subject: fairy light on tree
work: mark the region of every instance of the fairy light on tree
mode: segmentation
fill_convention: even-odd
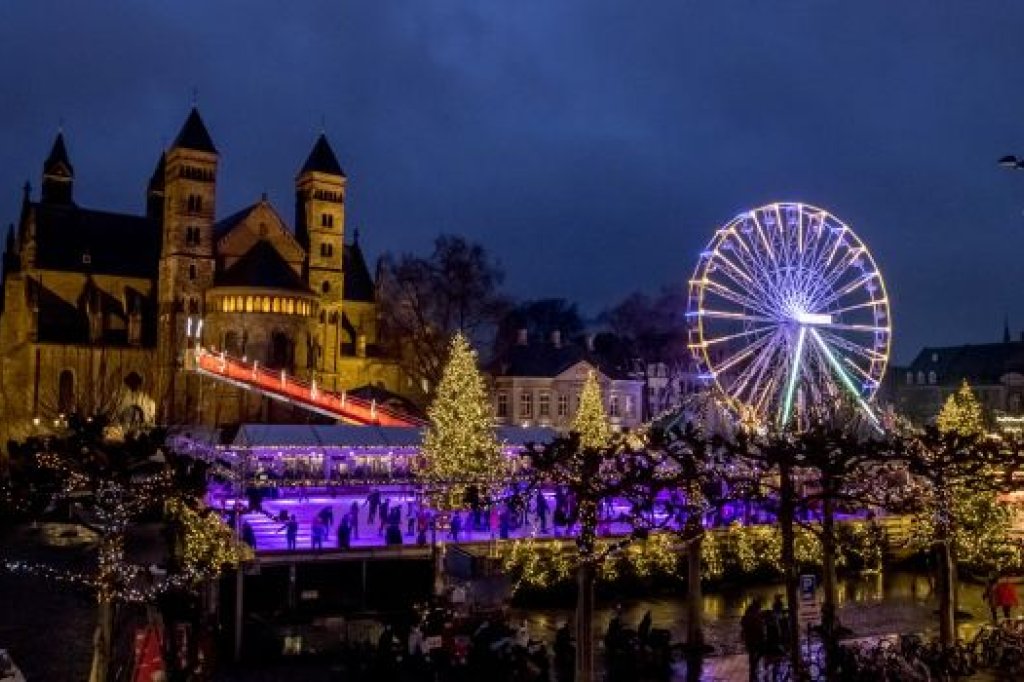
[[[589,370],[580,393],[579,405],[571,426],[571,430],[579,434],[581,448],[600,448],[607,445],[611,435],[611,431],[605,411],[600,386],[595,371]]]
[[[507,464],[494,433],[490,403],[484,378],[477,367],[476,354],[462,334],[456,334],[449,347],[448,360],[441,377],[436,396],[428,410],[429,421],[416,471],[427,484],[434,504],[438,509],[449,510],[463,506],[470,488],[476,486],[479,493],[489,493],[506,477]]]

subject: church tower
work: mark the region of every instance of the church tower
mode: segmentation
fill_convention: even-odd
[[[162,184],[156,176],[150,182],[147,205],[151,211],[162,203],[161,227],[162,237],[157,288],[158,296],[158,360],[160,364],[161,387],[165,408],[164,421],[173,423],[184,418],[184,391],[175,390],[188,326],[197,327],[204,312],[204,291],[213,285],[215,263],[213,234],[218,153],[197,110],[193,108],[177,137],[158,165],[157,173],[163,165]]]
[[[43,167],[41,199],[43,203],[71,205],[73,202],[74,169],[69,160],[63,134],[59,132]]]
[[[346,177],[325,135],[321,134],[298,174],[296,182],[296,238],[307,253],[304,276],[307,285],[320,297],[319,338],[312,339],[316,358],[315,369],[322,385],[333,388],[338,386],[344,278],[343,267]]]

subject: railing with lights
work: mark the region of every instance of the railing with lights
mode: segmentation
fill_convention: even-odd
[[[214,352],[196,344],[187,351],[186,368],[210,377],[231,383],[245,389],[261,393],[273,399],[290,403],[352,424],[405,427],[423,426],[422,420],[392,409],[377,402],[319,388],[315,381],[309,382],[287,374],[284,370],[272,370],[260,366],[258,362],[234,357],[223,352]]]

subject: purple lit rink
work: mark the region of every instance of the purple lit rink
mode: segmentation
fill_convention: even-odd
[[[337,550],[339,546],[338,530],[344,516],[349,513],[353,502],[359,505],[358,523],[350,537],[350,547],[354,549],[385,548],[385,526],[381,526],[379,510],[372,522],[369,518],[368,489],[361,487],[356,491],[339,489],[336,495],[327,494],[323,489],[312,493],[307,497],[295,489],[288,489],[289,497],[262,500],[262,512],[250,511],[242,514],[242,520],[252,528],[256,552],[261,553],[288,552],[284,522],[279,519],[281,513],[294,514],[299,525],[295,552],[308,552],[313,548],[311,531],[314,521],[325,507],[333,511],[333,522],[323,543],[323,550]],[[381,500],[389,499],[389,508],[400,505],[400,528],[403,545],[416,545],[418,533],[416,527],[410,535],[408,525],[410,509],[415,518],[422,508],[416,492],[407,486],[397,487],[382,486],[374,489],[380,492]],[[509,541],[533,536],[554,538],[575,536],[575,530],[553,524],[554,493],[547,490],[544,494],[549,506],[545,533],[531,503],[526,524],[517,527],[513,523],[508,532]],[[471,511],[462,509],[463,526],[457,537],[453,537],[449,528],[437,529],[437,541],[465,543],[486,543],[500,539],[500,522],[490,528],[490,516],[487,511],[482,512],[481,526],[470,528]],[[599,535],[622,536],[631,532],[632,526],[626,523],[606,519],[627,512],[625,503],[615,504],[600,525]],[[229,510],[236,499],[214,493],[208,496],[210,507]],[[425,541],[431,543],[431,535],[428,529]]]

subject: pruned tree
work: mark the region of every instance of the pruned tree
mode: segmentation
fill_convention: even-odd
[[[482,246],[468,241],[462,236],[442,235],[435,240],[433,252],[425,257],[408,254],[384,256],[380,262],[378,281],[382,336],[399,358],[407,375],[425,385],[427,395],[432,396],[441,378],[449,343],[456,332],[461,332],[476,348],[491,348],[496,325],[508,308],[508,300],[499,290],[505,276],[499,264],[489,256]]]

